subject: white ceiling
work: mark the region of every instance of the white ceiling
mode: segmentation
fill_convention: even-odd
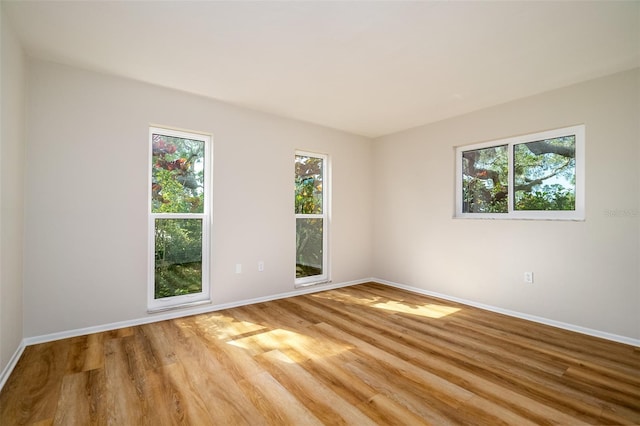
[[[2,8],[29,55],[83,68],[113,74],[210,97],[241,106],[323,125],[370,137],[376,137],[593,78],[640,66],[640,1],[612,2],[490,2],[320,1],[316,2],[110,1],[2,1]]]

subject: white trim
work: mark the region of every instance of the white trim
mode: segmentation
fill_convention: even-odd
[[[25,339],[23,339],[7,364],[0,374],[0,391],[1,391],[13,371],[24,351],[27,345]]]
[[[187,309],[176,311],[164,311],[160,313],[150,313],[147,317],[76,329],[25,338],[22,343],[26,346],[95,333],[152,323],[195,315],[208,313],[226,309],[254,304],[319,292],[327,290],[361,284],[374,281],[373,277],[364,279],[333,284],[319,285],[301,288],[293,291],[222,304],[201,306],[191,309]]]
[[[497,313],[538,323],[570,331],[601,338],[638,347],[640,347],[640,339],[636,339],[571,324],[506,309],[480,303],[423,289],[393,282],[372,277],[372,281],[411,292],[434,297],[459,303]]]

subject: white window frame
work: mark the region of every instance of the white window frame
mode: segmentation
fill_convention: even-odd
[[[204,133],[176,129],[168,127],[149,126],[148,181],[148,296],[147,304],[149,312],[154,312],[202,304],[211,302],[210,297],[210,249],[212,166],[212,135]],[[152,213],[152,166],[153,150],[152,146],[154,133],[168,136],[194,140],[203,141],[205,146],[204,157],[204,194],[203,213]],[[168,297],[155,299],[155,219],[202,219],[202,292]]]
[[[456,159],[456,165],[455,218],[490,219],[519,219],[542,220],[568,220],[581,221],[585,220],[585,125],[579,125],[562,128],[482,143],[456,147],[455,151]],[[554,210],[538,211],[517,211],[513,209],[514,203],[514,164],[513,153],[515,145],[571,135],[575,135],[575,210],[567,211]],[[463,152],[507,145],[508,159],[508,183],[509,187],[508,196],[508,212],[502,213],[463,213],[463,190],[462,186],[463,174]]]
[[[326,283],[330,281],[329,248],[329,240],[330,204],[330,197],[331,179],[329,155],[300,150],[296,150],[294,156],[303,156],[319,158],[323,159],[323,186],[322,201],[323,205],[322,214],[295,214],[294,225],[294,238],[298,219],[306,219],[319,218],[323,220],[323,239],[322,244],[323,256],[322,260],[323,264],[323,274],[300,278],[295,277],[295,288]],[[294,256],[294,267],[297,262]]]

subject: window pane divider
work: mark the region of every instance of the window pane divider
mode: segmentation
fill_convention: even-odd
[[[205,213],[151,213],[151,216],[157,219],[203,219],[209,216]]]

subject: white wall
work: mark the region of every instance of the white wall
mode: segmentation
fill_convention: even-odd
[[[374,142],[375,196],[373,276],[389,281],[518,312],[637,339],[640,331],[640,70],[631,71],[573,86],[381,138]],[[572,125],[586,124],[586,222],[480,220],[454,219],[454,147]],[[523,284],[523,271],[534,271],[534,285]]]
[[[640,338],[640,179],[639,70],[628,72],[532,97],[371,141],[329,129],[258,113],[181,92],[35,60],[28,63],[28,80],[25,212],[24,337],[28,337],[148,317],[146,307],[147,213],[147,130],[150,123],[208,132],[214,135],[214,208],[212,289],[214,303],[221,304],[293,291],[293,240],[292,155],[296,148],[330,154],[333,162],[332,277],[337,284],[370,276],[503,308],[636,339]],[[454,146],[577,124],[586,123],[587,173],[587,221],[578,222],[453,220]],[[535,272],[535,284],[522,283],[523,271]],[[266,272],[257,273],[257,260],[265,260]],[[244,264],[244,274],[234,274],[235,263]]]
[[[0,373],[5,369],[21,343],[23,336],[23,308],[22,277],[23,255],[23,187],[24,101],[25,85],[23,76],[25,63],[23,52],[3,13],[1,19],[0,77],[1,81],[0,88],[1,129],[0,136]]]
[[[25,337],[34,336],[148,317],[146,310],[147,274],[147,164],[149,123],[212,133],[214,142],[212,277],[212,297],[215,305],[294,291],[295,226],[293,211],[293,156],[296,148],[330,154],[333,172],[333,209],[330,248],[334,284],[370,277],[372,235],[371,142],[366,138],[234,107],[200,97],[127,80],[34,60],[29,63],[28,125],[26,154],[25,275]],[[243,263],[244,273],[235,275],[234,264]],[[257,273],[257,261],[265,261],[265,272]]]

